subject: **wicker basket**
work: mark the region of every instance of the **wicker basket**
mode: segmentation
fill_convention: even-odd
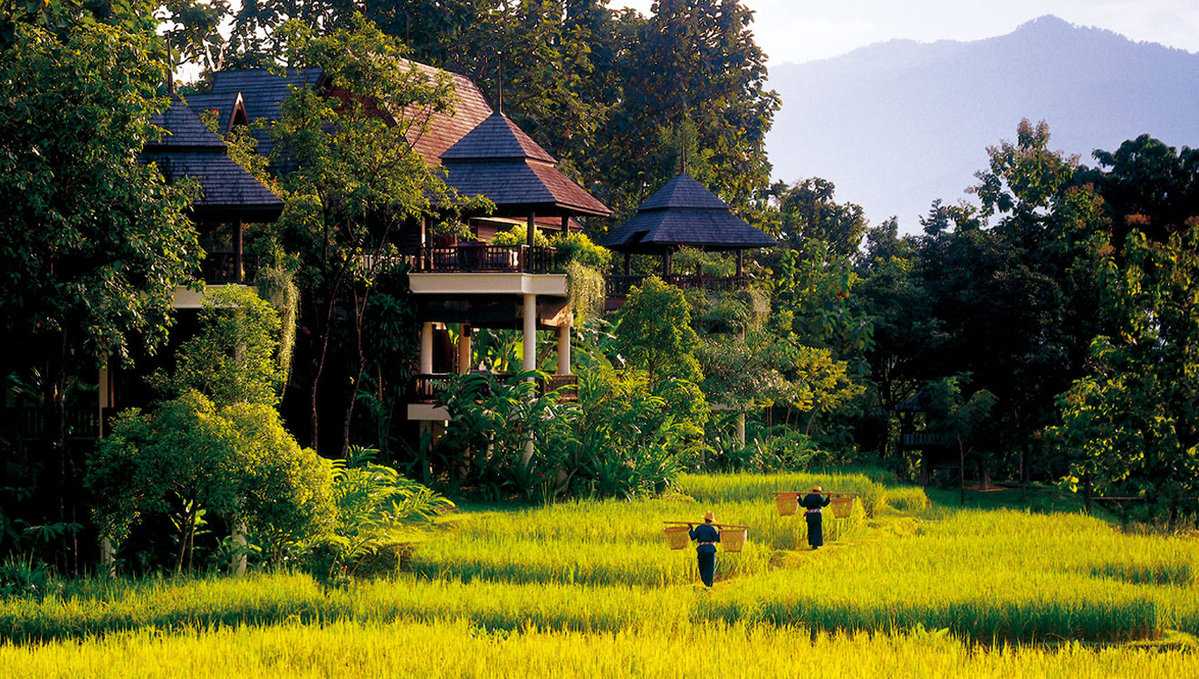
[[[851,514],[854,506],[855,498],[851,496],[846,497],[833,497],[831,505],[834,517],[839,519],[848,518]]]
[[[675,526],[669,526],[665,528],[665,536],[670,549],[675,550],[686,548],[690,541],[689,530],[688,526],[680,525]]]
[[[740,552],[746,543],[747,537],[747,529],[743,528],[720,529],[720,542],[725,552]]]
[[[798,493],[790,492],[775,492],[775,499],[776,507],[779,515],[786,516],[794,515],[797,511],[798,505]]]

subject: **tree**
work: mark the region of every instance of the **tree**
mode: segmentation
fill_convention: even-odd
[[[1185,231],[1172,235],[1165,244],[1153,243],[1142,233],[1129,234],[1123,266],[1110,256],[1102,267],[1110,306],[1114,308],[1117,321],[1111,335],[1099,335],[1092,344],[1094,366],[1090,373],[1078,380],[1060,397],[1061,424],[1050,430],[1059,450],[1072,462],[1067,480],[1073,489],[1089,485],[1101,495],[1144,497],[1151,512],[1174,523],[1183,515],[1195,511],[1199,489],[1199,220],[1191,219]]]
[[[174,374],[168,381],[171,390],[177,395],[193,390],[205,395],[220,406],[236,403],[256,403],[272,406],[277,403],[283,370],[277,359],[281,331],[279,315],[269,304],[248,289],[233,285],[206,295],[200,317],[201,331],[181,344],[178,350]]]
[[[1171,234],[1182,229],[1189,218],[1199,215],[1199,150],[1183,147],[1180,152],[1145,133],[1134,140],[1127,140],[1114,152],[1096,150],[1093,154],[1101,167],[1094,169],[1083,168],[1081,180],[1093,182],[1097,192],[1105,199],[1105,208],[1111,220],[1113,232],[1112,241],[1118,252],[1122,250],[1128,231],[1143,231],[1152,241],[1164,243]]]
[[[663,282],[658,277],[649,277],[640,287],[633,286],[621,311],[615,334],[619,351],[630,366],[647,371],[655,384],[671,379],[679,379],[697,383],[704,379],[695,355],[700,340],[690,324],[690,308],[681,290]]]
[[[959,473],[961,493],[960,500],[961,505],[965,505],[965,468],[966,450],[980,426],[989,415],[997,399],[992,393],[984,389],[976,390],[967,401],[962,394],[961,381],[958,377],[948,377],[925,385],[925,391],[929,399],[928,415],[931,430],[944,436],[955,443],[959,450]]]
[[[927,235],[922,244],[919,271],[930,295],[939,333],[937,343],[943,374],[970,374],[975,385],[993,392],[997,399],[997,446],[1024,478],[1028,475],[1030,455],[1044,429],[1057,418],[1053,399],[1083,373],[1089,344],[1103,323],[1096,273],[1108,239],[1101,199],[1089,187],[1077,184],[1077,159],[1049,149],[1049,127],[1025,120],[1017,128],[1017,140],[988,148],[988,168],[978,173],[979,213],[937,205],[926,224]],[[1057,475],[1061,460],[1045,459],[1046,474]]]
[[[304,325],[309,331],[308,406],[313,444],[345,449],[349,444],[351,423],[368,356],[365,319],[380,267],[371,265],[394,255],[393,236],[402,225],[458,204],[434,168],[428,165],[409,143],[424,133],[428,120],[414,111],[446,111],[452,103],[452,83],[445,75],[429,78],[408,64],[404,47],[359,17],[352,30],[339,29],[322,36],[301,23],[291,23],[279,31],[286,38],[287,60],[292,66],[321,68],[329,83],[325,89],[298,88],[282,104],[282,117],[273,127],[277,153],[288,158],[295,169],[281,179],[290,196],[280,236],[284,245],[301,256],[300,285],[305,291]],[[342,332],[349,338],[351,357],[346,380],[326,380],[334,339]],[[341,419],[337,438],[320,435],[321,392],[327,389]]]
[[[853,203],[837,204],[834,199],[835,186],[832,182],[816,177],[797,182],[789,187],[779,181],[770,189],[774,195],[781,218],[780,239],[794,249],[806,251],[808,241],[819,241],[827,244],[830,252],[834,255],[853,259],[859,255],[859,246],[868,226],[861,207]]]
[[[201,256],[196,234],[186,215],[191,193],[186,186],[167,186],[157,168],[139,164],[137,157],[146,141],[158,133],[149,122],[150,115],[165,108],[166,100],[157,94],[166,72],[155,56],[156,36],[99,23],[59,26],[57,34],[21,22],[13,26],[13,42],[0,51],[0,199],[6,205],[0,220],[0,370],[40,384],[39,400],[47,423],[43,454],[29,460],[34,469],[53,470],[54,475],[41,478],[40,490],[50,497],[60,521],[73,520],[79,464],[66,450],[66,398],[76,378],[88,382],[107,358],[131,359],[162,344],[170,327],[173,290],[194,280]]]
[[[609,194],[604,196],[620,213],[630,211],[648,192],[678,171],[677,165],[668,167],[663,177],[659,155],[673,155],[677,151],[659,146],[659,141],[667,131],[689,119],[698,133],[697,147],[702,149],[711,170],[710,188],[739,210],[749,209],[756,194],[768,185],[769,169],[764,142],[779,102],[777,94],[767,89],[765,57],[749,30],[753,14],[737,0],[661,0],[654,4],[654,14],[638,30],[620,74],[624,94],[609,126],[611,133],[599,146]]]
[[[93,516],[103,536],[119,546],[136,524],[149,514],[169,515],[178,533],[175,571],[191,568],[197,530],[209,514],[223,518],[228,526],[246,525],[256,534],[270,557],[278,562],[288,546],[313,539],[326,526],[331,510],[331,467],[310,450],[302,450],[282,427],[275,409],[259,404],[239,403],[220,408],[198,392],[191,392],[158,405],[152,413],[130,408],[115,419],[111,435],[103,439],[88,464],[87,484],[94,493]]]

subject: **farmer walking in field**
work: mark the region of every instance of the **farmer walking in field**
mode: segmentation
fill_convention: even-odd
[[[805,509],[805,518],[807,523],[809,544],[813,550],[823,545],[822,517],[822,508],[828,506],[831,502],[831,494],[823,495],[822,487],[818,485],[812,488],[810,493],[804,497],[800,503]]]
[[[716,548],[715,543],[720,541],[720,534],[716,527],[712,525],[715,519],[714,511],[707,511],[704,516],[704,524],[692,527],[689,531],[690,540],[697,541],[697,561],[701,579],[706,587],[710,588],[713,583],[714,576]]]

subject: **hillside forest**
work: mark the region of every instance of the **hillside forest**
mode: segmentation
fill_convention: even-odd
[[[843,465],[882,466],[904,479],[976,493],[993,485],[1060,488],[1115,511],[1129,521],[1192,526],[1199,511],[1199,150],[1171,148],[1147,133],[1085,159],[1056,152],[1046,123],[1013,119],[1011,139],[997,139],[975,175],[972,202],[932,202],[917,234],[901,235],[896,219],[869,224],[860,207],[837,197],[834,176],[773,182],[763,140],[783,102],[766,85],[766,56],[753,40],[753,15],[737,0],[658,0],[648,16],[597,0],[319,0],[22,2],[5,0],[0,35],[0,351],[5,420],[0,430],[0,553],[34,555],[68,573],[94,568],[106,540],[134,570],[183,569],[231,555],[280,564],[300,556],[328,570],[359,557],[398,520],[435,513],[449,498],[537,503],[574,498],[629,498],[663,493],[682,472],[805,471]],[[419,84],[404,76],[406,59],[465,75],[614,214],[610,219],[581,218],[582,232],[549,241],[570,263],[578,401],[495,376],[520,366],[521,341],[514,331],[479,330],[473,344],[488,371],[456,380],[438,397],[454,416],[436,438],[405,419],[420,329],[405,267],[367,267],[361,254],[387,250],[389,234],[412,218],[433,217],[442,233],[461,235],[466,214],[487,207],[448,193],[437,172],[413,162],[401,139],[361,108],[336,109],[310,92],[294,91],[269,133],[290,164],[260,155],[246,129],[227,136],[231,156],[285,201],[279,222],[246,226],[246,247],[260,259],[258,295],[230,293],[205,308],[185,338],[172,314],[170,290],[193,282],[204,246],[187,216],[196,187],[168,183],[136,156],[154,131],[147,120],[169,104],[168,74],[186,62],[202,73],[176,93],[201,95],[217,70],[320,66],[346,89],[373,100],[451,105],[444,83]],[[682,168],[779,245],[745,255],[746,287],[733,291],[682,290],[650,276],[615,313],[604,310],[601,278],[620,265],[598,242]],[[95,406],[97,371],[113,362],[146,372],[147,406],[112,415],[103,440],[79,436],[70,413]],[[677,270],[726,277],[737,267],[731,255],[682,248],[673,256]],[[537,364],[551,370],[554,338],[544,336]],[[658,260],[635,255],[631,270],[652,275]]]

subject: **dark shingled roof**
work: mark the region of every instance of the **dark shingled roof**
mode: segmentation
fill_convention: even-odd
[[[675,246],[684,245],[713,250],[773,247],[776,241],[735,215],[727,204],[694,179],[685,174],[679,174],[641,205],[634,216],[608,234],[603,245],[616,250],[635,252],[654,252]]]
[[[238,92],[242,95],[247,118],[252,125],[257,119],[278,120],[282,103],[290,93],[290,87],[313,87],[321,80],[323,73],[321,69],[310,68],[306,69],[288,69],[283,73],[275,74],[265,69],[249,69],[214,72],[210,93],[206,95],[191,95],[189,102],[200,97],[206,108],[217,109],[220,113],[220,122],[226,123],[232,114]],[[265,156],[272,152],[274,145],[268,129],[253,129],[252,134],[258,141],[257,152]]]
[[[238,97],[238,93],[223,93],[193,94],[185,96],[184,100],[197,116],[202,111],[217,111],[218,130],[222,133],[228,133],[232,127],[232,118]]]
[[[283,205],[280,199],[228,157],[225,142],[205,127],[184,101],[175,98],[166,112],[152,117],[150,121],[168,131],[160,139],[147,143],[139,157],[145,163],[154,162],[167,181],[172,182],[188,177],[198,182],[203,193],[191,206],[197,220],[244,219],[254,221],[274,221],[281,213]]]
[[[493,113],[485,120],[480,123],[451,148],[441,155],[443,161],[463,161],[516,160],[530,159],[552,164],[556,164],[556,160],[502,113]]]
[[[485,196],[496,204],[498,212],[505,213],[534,211],[540,214],[566,214],[577,213],[607,216],[611,211],[577,184],[557,170],[555,159],[501,113],[491,115],[440,157],[447,171],[446,183],[462,194]]]
[[[187,105],[178,99],[173,99],[169,108],[164,112],[152,115],[149,122],[167,131],[155,139],[146,142],[143,151],[166,151],[215,150],[220,153],[225,153],[225,144],[223,140],[204,125]]]

